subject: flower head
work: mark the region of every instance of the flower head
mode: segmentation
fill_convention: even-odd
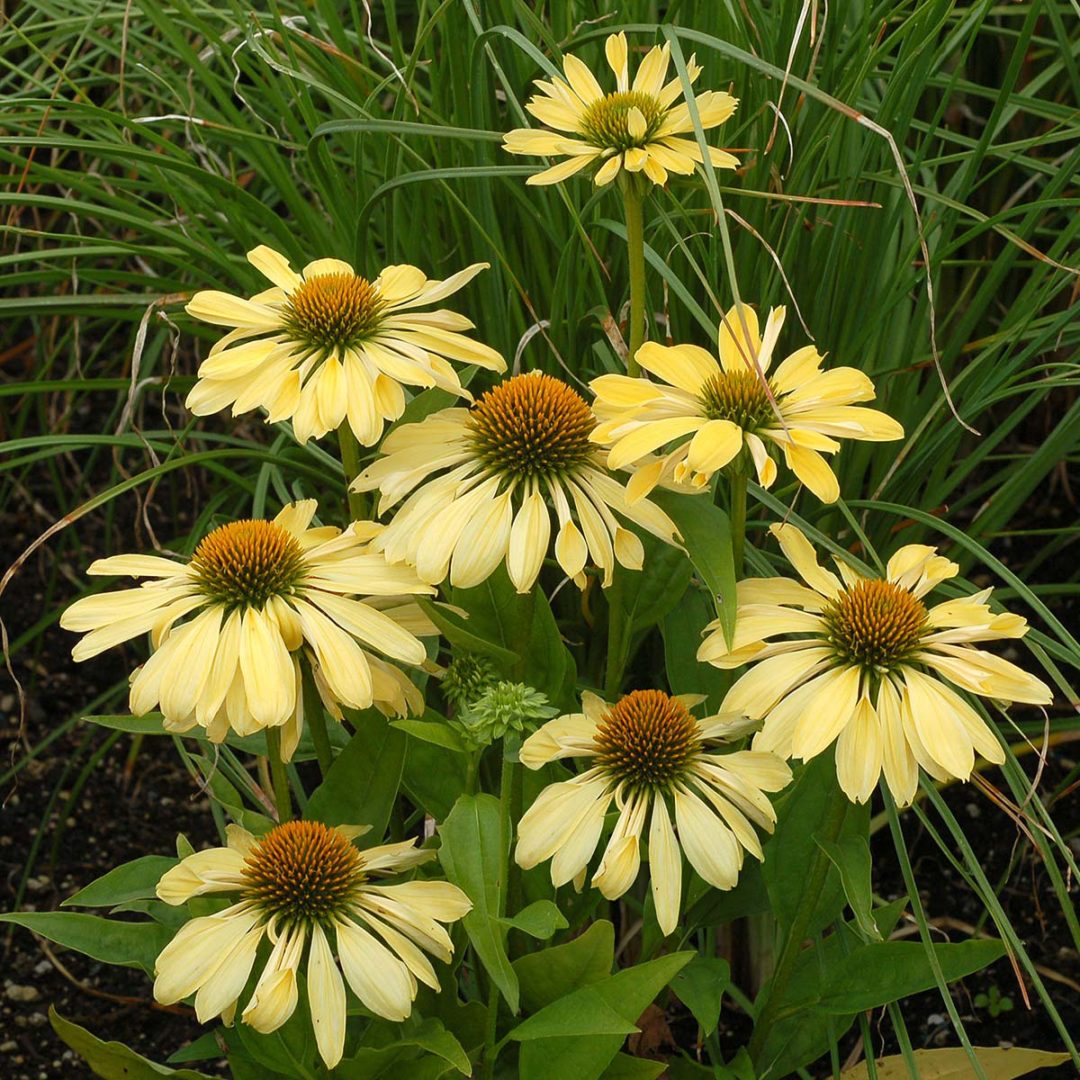
[[[417,666],[426,660],[426,651],[418,636],[437,632],[406,595],[433,593],[407,566],[391,565],[367,543],[380,526],[358,521],[343,532],[334,527],[309,527],[316,510],[314,499],[288,505],[274,520],[235,521],[209,532],[186,563],[156,556],[122,555],[95,561],[87,572],[92,575],[121,575],[151,579],[137,588],[88,596],[73,603],[60,618],[61,627],[86,634],[73,648],[74,660],[83,661],[112,646],[150,632],[155,652],[131,679],[130,708],[138,716],[159,707],[169,730],[184,731],[198,723],[214,742],[223,740],[230,729],[243,736],[266,727],[284,726],[282,745],[287,759],[296,747],[304,718],[299,657],[306,655],[325,703],[340,717],[339,704],[362,710],[374,704],[388,714],[422,710],[422,697],[402,671],[381,657]]]
[[[821,371],[822,357],[812,345],[797,350],[768,375],[774,348],[785,317],[784,307],[771,309],[763,336],[759,334],[757,317],[752,308],[744,305],[725,314],[719,337],[719,360],[699,346],[644,344],[636,355],[639,365],[662,381],[611,374],[598,377],[590,385],[598,397],[594,409],[601,422],[590,438],[610,448],[609,468],[634,468],[627,490],[631,503],[649,492],[660,481],[703,489],[716,471],[729,465],[739,466],[745,450],[763,487],[772,486],[778,471],[768,447],[782,451],[787,466],[823,502],[834,502],[840,494],[836,478],[822,455],[840,450],[840,439],[887,441],[903,437],[902,426],[882,412],[854,405],[876,396],[871,380],[856,368],[842,367]]]
[[[478,653],[463,652],[455,655],[447,667],[439,685],[444,698],[456,709],[462,709],[498,682],[498,670],[492,661],[482,654]]]
[[[606,94],[584,62],[570,54],[563,59],[564,78],[536,81],[540,92],[525,105],[529,112],[549,129],[518,129],[504,135],[504,149],[513,154],[563,157],[567,160],[528,178],[528,185],[554,184],[586,168],[594,168],[593,179],[598,186],[611,182],[624,170],[630,174],[642,173],[655,184],[665,185],[669,173],[690,174],[702,159],[688,104],[680,101],[684,86],[677,76],[667,81],[671,48],[667,45],[653,47],[641,62],[631,85],[629,78],[628,47],[624,32],[607,37],[605,54],[616,79],[616,90]],[[705,91],[694,98],[702,129],[708,130],[724,123],[734,112],[739,102],[728,93]],[[739,165],[736,158],[721,149],[709,148],[710,160],[714,167],[732,169]],[[696,81],[701,70],[693,56],[686,67],[690,84]]]
[[[731,688],[722,706],[765,722],[753,746],[789,757],[811,759],[836,741],[837,780],[850,799],[862,803],[870,797],[882,773],[897,803],[909,804],[916,790],[920,766],[936,779],[970,777],[976,752],[995,764],[1004,761],[1003,749],[982,718],[949,683],[967,692],[999,700],[1047,705],[1053,694],[1045,684],[1007,660],[972,646],[977,642],[1021,637],[1028,631],[1025,618],[1005,612],[994,614],[988,605],[991,589],[927,606],[923,599],[935,586],[957,574],[958,566],[926,545],[905,545],[889,559],[885,578],[866,578],[838,559],[839,576],[819,565],[808,539],[793,525],[774,525],[771,531],[805,585],[790,578],[751,578],[738,582],[736,634],[729,648],[717,623],[711,624],[697,657],[724,669],[755,663]]]
[[[601,838],[606,813],[614,799],[619,815],[592,882],[608,900],[623,896],[637,877],[640,865],[640,845],[648,823],[648,851],[651,885],[658,922],[665,936],[677,926],[681,899],[681,850],[699,875],[716,889],[731,889],[736,884],[746,850],[759,859],[764,858],[754,825],[771,832],[777,817],[765,793],[782,789],[792,777],[782,758],[760,751],[719,752],[716,743],[742,735],[751,728],[737,715],[719,714],[697,721],[688,710],[697,699],[650,690],[631,692],[611,707],[588,692],[582,698],[583,712],[561,716],[544,725],[523,744],[520,757],[533,770],[551,761],[569,758],[591,759],[587,769],[568,781],[547,786],[520,820],[515,859],[526,870],[550,858],[552,881],[557,887],[583,874]]]
[[[346,983],[368,1011],[395,1022],[409,1017],[420,981],[437,991],[440,984],[425,951],[445,962],[452,958],[452,941],[441,924],[459,920],[472,906],[463,892],[447,882],[418,880],[382,885],[382,877],[407,871],[435,857],[433,851],[416,849],[413,840],[360,850],[352,842],[366,828],[339,826],[334,829],[316,821],[296,821],[277,826],[258,840],[236,824],[227,828],[228,846],[196,852],[165,873],[156,888],[159,899],[176,906],[200,896],[223,896],[233,902],[223,910],[187,921],[156,959],[154,993],[157,1001],[170,1005],[195,994],[194,1007],[200,1023],[219,1015],[230,1024],[265,937],[272,946],[241,1019],[260,1033],[271,1033],[287,1021],[298,1003],[298,972],[305,969],[308,1000],[318,1049],[328,1068],[334,1068],[342,1058],[346,1024]]]
[[[210,324],[232,328],[211,350],[185,403],[196,415],[210,415],[230,405],[234,416],[260,407],[266,410],[268,423],[292,419],[294,433],[302,443],[339,427],[345,419],[362,445],[374,445],[382,434],[384,421],[398,419],[406,405],[402,386],[438,387],[469,399],[449,361],[454,360],[498,371],[505,370],[505,362],[495,351],[463,334],[474,327],[468,319],[450,310],[416,311],[458,291],[488,264],[475,264],[442,281],[428,280],[422,271],[410,265],[388,266],[372,282],[356,273],[347,262],[326,258],[311,262],[298,274],[278,251],[261,246],[248,253],[248,260],[274,284],[249,300],[218,291],[199,291],[185,308],[189,314]]]
[[[616,562],[630,569],[641,569],[644,553],[640,539],[616,520],[617,513],[671,544],[675,542],[675,525],[657,506],[645,499],[630,507],[619,484],[604,470],[602,452],[589,441],[596,421],[584,399],[566,383],[547,374],[529,373],[510,377],[481,396],[470,410],[450,409],[393,430],[381,447],[383,456],[356,478],[355,490],[381,490],[380,515],[409,496],[373,545],[392,560],[413,563],[424,582],[439,583],[448,575],[455,586],[470,587],[482,583],[504,559],[510,578],[520,593],[532,588],[549,547],[552,506],[559,522],[554,554],[563,570],[581,585],[588,558],[603,570],[603,585],[610,583]]]
[[[500,681],[469,702],[450,722],[472,749],[484,747],[512,732],[518,737],[539,720],[546,720],[556,715],[558,710],[550,706],[546,695],[525,684]]]

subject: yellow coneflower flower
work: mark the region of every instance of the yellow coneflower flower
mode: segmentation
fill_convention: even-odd
[[[594,182],[599,186],[613,181],[623,169],[630,174],[642,173],[655,184],[665,185],[669,173],[690,174],[703,159],[687,103],[680,101],[684,89],[678,76],[666,82],[670,61],[670,46],[654,46],[641,62],[631,86],[629,79],[628,48],[624,32],[607,37],[605,55],[616,78],[616,90],[606,94],[586,65],[572,54],[563,60],[564,76],[535,82],[541,93],[530,99],[525,108],[549,129],[517,129],[504,135],[504,149],[513,154],[568,158],[556,165],[527,179],[529,185],[554,184],[595,165]],[[701,128],[707,130],[723,124],[734,112],[739,101],[727,93],[706,91],[695,97]],[[736,169],[739,161],[728,152],[709,147],[710,162],[717,168]],[[690,83],[696,82],[701,70],[693,56],[686,65]]]
[[[628,506],[622,487],[603,467],[603,454],[588,440],[596,421],[585,400],[558,378],[536,372],[512,377],[482,395],[471,409],[448,409],[394,430],[381,445],[383,456],[356,478],[354,490],[381,490],[380,515],[409,495],[388,526],[371,542],[392,560],[413,563],[423,581],[439,583],[449,574],[452,584],[463,587],[479,585],[503,560],[518,592],[527,592],[534,584],[550,544],[552,506],[559,524],[553,552],[561,568],[581,586],[588,559],[603,570],[603,585],[609,585],[616,564],[640,570],[644,555],[640,539],[617,520],[619,514],[669,543],[676,543],[676,527],[669,517],[648,499]]]
[[[187,563],[156,556],[123,555],[97,560],[88,569],[90,575],[123,575],[152,579],[137,588],[85,597],[65,610],[60,625],[86,635],[72,648],[75,661],[85,660],[112,646],[150,632],[155,652],[131,679],[130,708],[138,716],[160,706],[167,728],[179,732],[200,724],[214,742],[223,740],[230,728],[242,736],[264,728],[284,726],[282,748],[287,759],[295,748],[303,721],[299,655],[306,652],[325,701],[361,710],[374,704],[398,715],[423,708],[421,696],[402,672],[373,653],[414,666],[424,663],[427,651],[416,635],[437,633],[407,595],[434,593],[408,566],[391,565],[367,543],[380,526],[358,521],[343,532],[334,527],[309,528],[316,509],[315,499],[288,505],[273,521],[249,520],[222,525],[204,537]]]
[[[316,1042],[323,1061],[332,1070],[342,1058],[346,1026],[346,983],[367,1010],[394,1022],[409,1017],[419,982],[439,991],[439,981],[425,951],[447,963],[452,958],[452,941],[441,924],[459,920],[472,906],[458,887],[443,881],[418,880],[380,885],[380,878],[410,869],[435,857],[434,851],[416,849],[413,840],[360,850],[351,842],[367,828],[340,826],[333,829],[317,821],[297,821],[277,826],[259,840],[237,825],[227,827],[227,847],[198,851],[164,874],[156,888],[159,899],[178,906],[197,896],[231,896],[233,903],[222,911],[188,921],[156,958],[154,996],[162,1004],[174,1004],[194,994],[194,1009],[202,1024],[219,1015],[230,1025],[264,937],[272,946],[241,1020],[264,1035],[276,1030],[290,1018],[298,1002],[298,973],[303,967]]]
[[[721,706],[765,723],[753,746],[789,757],[811,759],[836,741],[837,780],[850,799],[861,803],[870,797],[882,773],[896,801],[904,806],[915,796],[919,765],[936,779],[970,778],[976,751],[993,764],[1006,757],[995,735],[969,703],[936,675],[965,691],[998,700],[1045,705],[1053,699],[1050,689],[1040,680],[998,656],[972,646],[976,642],[1022,637],[1028,630],[1025,618],[1005,612],[994,614],[987,603],[992,589],[927,607],[922,599],[938,584],[958,574],[958,566],[926,545],[905,545],[888,561],[885,578],[866,578],[838,559],[839,576],[819,565],[808,539],[793,525],[775,525],[770,529],[805,585],[787,577],[746,579],[738,583],[736,630],[730,649],[717,622],[712,624],[697,657],[723,669],[756,663],[731,689]]]
[[[389,265],[372,282],[356,273],[348,263],[330,257],[313,261],[297,274],[283,255],[263,245],[248,253],[248,260],[273,283],[273,287],[248,299],[217,291],[199,291],[185,308],[190,315],[214,325],[234,328],[214,345],[185,404],[195,415],[210,415],[230,405],[234,416],[260,407],[266,410],[268,422],[292,419],[294,433],[301,443],[337,428],[346,420],[361,445],[373,445],[381,436],[385,421],[398,419],[406,405],[402,386],[437,387],[469,399],[449,361],[453,360],[498,371],[506,370],[501,355],[461,333],[474,327],[468,318],[449,310],[417,311],[458,291],[489,264],[477,263],[442,281],[429,279],[413,265]]]
[[[822,357],[814,346],[806,346],[789,355],[769,377],[772,354],[786,314],[783,307],[771,309],[763,336],[754,310],[745,304],[726,313],[719,334],[719,359],[694,345],[663,346],[650,342],[640,348],[635,359],[661,382],[615,374],[599,376],[590,384],[597,397],[594,409],[601,422],[590,438],[611,448],[608,463],[611,469],[637,466],[626,490],[631,503],[662,481],[703,489],[716,471],[732,463],[746,450],[762,486],[770,487],[778,470],[765,441],[780,449],[789,468],[823,502],[834,502],[840,493],[837,481],[823,455],[838,452],[841,439],[887,441],[903,438],[902,426],[881,411],[853,405],[875,398],[874,384],[865,374],[850,366],[821,371]]]
[[[614,799],[620,813],[592,883],[607,899],[617,899],[628,890],[638,875],[647,818],[649,870],[658,923],[665,936],[676,928],[681,903],[682,851],[703,880],[722,891],[735,887],[747,850],[760,860],[764,857],[754,824],[771,833],[777,817],[765,792],[780,791],[792,777],[786,762],[772,753],[755,751],[719,752],[716,743],[742,735],[751,728],[741,716],[722,713],[697,721],[688,710],[699,698],[640,689],[625,696],[612,707],[588,692],[582,696],[583,712],[552,719],[526,740],[519,753],[522,763],[533,769],[563,758],[591,758],[588,768],[573,779],[545,787],[519,823],[515,860],[527,870],[550,858],[552,882],[559,887],[583,874],[600,840],[608,807]]]

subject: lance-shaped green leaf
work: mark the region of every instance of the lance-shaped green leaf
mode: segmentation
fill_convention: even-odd
[[[96,1075],[107,1080],[159,1080],[164,1077],[173,1080],[212,1080],[208,1075],[188,1068],[175,1069],[165,1065],[154,1063],[123,1044],[115,1041],[105,1042],[80,1026],[66,1020],[50,1007],[49,1020],[58,1037],[86,1062]]]
[[[400,783],[405,759],[407,738],[404,732],[397,730],[373,709],[357,717],[356,730],[346,747],[335,759],[326,777],[308,801],[305,816],[331,825],[346,824],[370,825],[372,829],[359,840],[362,847],[382,843]]]
[[[0,914],[0,921],[22,926],[55,943],[75,950],[100,961],[118,966],[139,967],[151,975],[157,957],[172,936],[168,929],[155,922],[124,922],[88,914],[65,912],[17,912]]]
[[[461,922],[477,955],[514,1013],[519,1010],[519,981],[506,952],[506,929],[499,916],[500,893],[505,887],[504,876],[508,867],[509,845],[502,846],[499,801],[490,795],[462,795],[445,821],[438,830],[441,841],[439,858],[448,879],[466,893],[474,906]]]
[[[146,855],[116,867],[62,902],[62,907],[110,907],[136,900],[153,899],[156,895],[156,887],[162,876],[179,862],[176,858],[158,855]]]

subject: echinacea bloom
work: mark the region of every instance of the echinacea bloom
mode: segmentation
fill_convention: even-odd
[[[768,447],[782,451],[787,466],[822,502],[834,502],[840,494],[837,479],[823,456],[840,450],[840,439],[887,441],[903,438],[902,426],[883,412],[854,405],[875,398],[872,380],[851,366],[821,370],[823,358],[812,344],[796,350],[769,375],[773,351],[785,317],[784,307],[772,308],[762,336],[754,309],[746,305],[727,311],[719,333],[719,359],[698,346],[645,343],[635,355],[639,365],[660,381],[615,374],[602,375],[590,383],[597,399],[593,409],[601,421],[590,438],[610,448],[609,468],[635,470],[626,488],[631,503],[661,482],[703,489],[715,472],[737,461],[745,450],[763,487],[771,487],[778,469]]]
[[[684,85],[677,76],[667,81],[670,58],[670,45],[653,47],[640,63],[632,84],[629,79],[628,46],[624,32],[607,37],[605,55],[616,78],[616,91],[606,93],[584,63],[574,55],[564,56],[564,76],[535,82],[541,93],[530,99],[525,108],[548,129],[517,129],[504,135],[504,149],[513,154],[567,158],[555,165],[528,178],[527,185],[546,185],[559,182],[584,169],[595,167],[593,178],[596,185],[611,183],[623,169],[630,174],[642,173],[655,184],[665,185],[669,173],[690,174],[703,159],[687,103],[681,100]],[[739,101],[726,92],[705,91],[694,98],[703,131],[723,124],[734,112]],[[709,147],[710,161],[715,168],[737,169],[739,161],[727,151]],[[686,66],[690,84],[694,83],[702,71],[692,56]]]
[[[371,543],[393,560],[414,564],[422,581],[439,584],[448,574],[453,585],[467,588],[482,583],[503,561],[518,592],[527,592],[536,580],[550,543],[552,507],[559,524],[553,552],[565,574],[583,586],[585,564],[590,560],[603,571],[603,586],[610,584],[616,562],[629,569],[640,570],[645,556],[640,538],[617,520],[622,516],[669,543],[676,543],[676,526],[659,507],[645,499],[630,507],[620,484],[604,469],[603,453],[589,441],[596,421],[585,400],[571,386],[549,375],[535,372],[513,376],[482,395],[470,409],[447,409],[392,431],[381,446],[382,456],[355,480],[354,491],[381,490],[380,515],[409,495],[388,525]]]
[[[359,850],[352,841],[368,829],[349,826],[329,827],[317,821],[296,821],[277,826],[260,839],[234,824],[227,828],[227,846],[198,851],[165,873],[156,888],[159,899],[178,907],[196,897],[229,897],[233,902],[223,910],[187,921],[156,959],[154,996],[162,1004],[174,1004],[194,994],[194,1009],[201,1024],[219,1015],[230,1025],[264,939],[272,945],[241,1020],[263,1035],[275,1031],[290,1018],[299,1000],[298,973],[304,971],[315,1040],[324,1063],[332,1070],[343,1057],[347,1010],[346,983],[367,1010],[393,1022],[408,1018],[420,983],[439,991],[437,975],[425,952],[449,963],[454,946],[442,924],[458,920],[472,908],[463,891],[445,881],[417,880],[382,885],[382,877],[407,871],[435,857],[435,851],[416,849],[412,840]]]
[[[613,800],[620,814],[591,883],[608,899],[617,899],[628,890],[639,874],[642,838],[647,836],[650,879],[658,923],[665,936],[676,928],[681,902],[682,852],[703,880],[721,890],[734,888],[747,850],[760,860],[764,855],[754,825],[771,833],[777,816],[766,794],[784,788],[792,777],[786,762],[772,753],[750,750],[723,753],[716,745],[753,729],[741,716],[722,713],[697,721],[688,709],[701,698],[669,695],[656,690],[637,690],[610,706],[589,692],[582,696],[583,712],[561,716],[545,724],[521,746],[520,761],[533,770],[558,759],[589,758],[587,769],[570,780],[545,787],[519,822],[515,861],[527,870],[551,858],[551,878],[556,887],[582,876],[601,838],[606,814]]]
[[[416,635],[437,633],[408,595],[434,593],[408,566],[391,565],[367,544],[377,525],[358,521],[343,532],[335,527],[309,527],[317,507],[314,499],[287,505],[273,520],[245,520],[219,526],[202,539],[188,562],[131,553],[98,560],[88,568],[89,575],[121,575],[151,579],[136,588],[87,596],[73,603],[60,618],[61,627],[86,634],[71,651],[75,661],[87,660],[110,647],[150,632],[154,652],[132,678],[129,705],[136,716],[160,707],[167,729],[181,732],[199,724],[213,741],[223,741],[230,728],[240,735],[284,725],[282,747],[286,760],[295,748],[304,717],[299,656],[306,653],[320,691],[332,712],[338,704],[359,710],[373,705],[399,715],[422,708],[422,698],[403,672],[375,654],[411,665],[424,664],[427,650]]]
[[[885,578],[865,577],[838,559],[839,576],[819,565],[812,546],[800,530],[788,524],[771,526],[785,555],[805,584],[786,577],[746,579],[738,583],[736,628],[730,648],[717,622],[710,625],[697,658],[724,669],[754,664],[730,689],[721,707],[765,722],[753,746],[789,758],[811,759],[835,742],[838,783],[852,801],[866,802],[882,774],[897,803],[908,805],[916,792],[919,766],[937,780],[970,778],[976,752],[994,764],[1005,760],[1001,744],[981,717],[949,683],[964,691],[1000,701],[1046,705],[1053,699],[1049,687],[1014,664],[973,645],[978,642],[1022,637],[1028,630],[1025,618],[1007,612],[993,613],[988,604],[991,588],[927,607],[923,598],[939,584],[957,574],[959,566],[926,545],[904,545],[888,561]]]
[[[451,310],[417,311],[458,291],[489,264],[476,263],[442,281],[429,279],[412,265],[388,265],[372,282],[356,273],[350,264],[333,258],[318,259],[295,273],[284,256],[264,245],[249,252],[248,259],[274,286],[248,299],[217,291],[201,291],[192,298],[185,311],[202,321],[232,329],[213,346],[185,403],[196,416],[210,415],[230,406],[234,416],[262,407],[269,423],[291,419],[296,437],[302,444],[337,428],[346,420],[359,443],[372,446],[381,436],[385,421],[397,420],[406,405],[403,386],[439,387],[461,397],[469,398],[449,360],[502,372],[506,365],[499,353],[461,333],[474,327],[469,319]]]

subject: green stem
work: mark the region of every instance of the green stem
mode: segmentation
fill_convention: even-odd
[[[324,707],[309,666],[305,663],[303,667],[303,690],[305,719],[310,729],[321,774],[324,780],[333,764],[333,753],[328,732]]]
[[[284,763],[281,754],[281,736],[280,729],[276,727],[265,728],[270,771],[279,824],[284,824],[292,819],[291,793]]]
[[[732,554],[736,578],[741,579],[743,575],[746,525],[748,477],[744,472],[740,471],[730,477],[730,524],[732,543]]]
[[[645,267],[643,197],[636,183],[636,177],[627,177],[622,185],[628,255],[630,291],[629,340],[627,359],[627,372],[630,377],[640,376],[640,367],[635,357],[645,339],[646,321],[646,282]]]
[[[809,871],[801,903],[794,917],[761,1006],[755,1018],[754,1029],[748,1048],[750,1056],[756,1068],[761,1066],[760,1058],[766,1038],[775,1021],[804,941],[807,937],[811,919],[817,906],[831,863],[820,846],[815,843],[811,854]],[[829,793],[818,835],[823,839],[835,842],[842,828],[849,801],[835,782]]]
[[[512,826],[511,817],[512,792],[514,787],[514,762],[507,760],[504,754],[501,765],[499,802],[500,806],[500,827],[499,852],[502,863],[496,891],[496,917],[501,918],[506,914],[506,901],[509,890],[510,848]],[[493,980],[489,989],[485,1034],[485,1046],[483,1060],[483,1080],[493,1080],[497,1055],[497,1024],[500,1001],[500,993]]]
[[[366,502],[364,493],[352,491],[350,485],[360,472],[360,446],[346,419],[338,428],[338,440],[344,472],[347,495],[347,508],[350,520],[356,521],[366,519]]]

